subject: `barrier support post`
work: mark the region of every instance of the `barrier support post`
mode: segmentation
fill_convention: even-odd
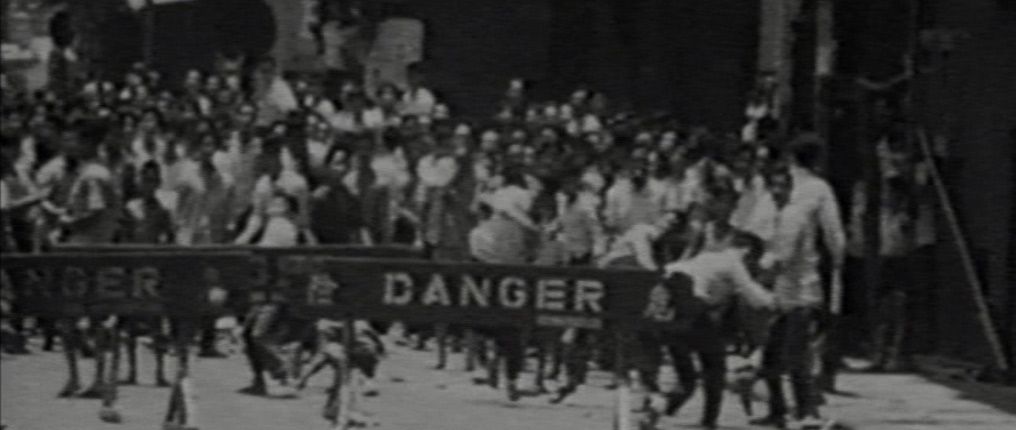
[[[99,365],[108,367],[103,374],[105,380],[100,382],[102,385],[102,404],[99,415],[101,421],[109,423],[122,423],[122,416],[116,407],[116,402],[118,394],[118,380],[120,364],[120,350],[119,333],[116,321],[112,321],[111,327],[104,327],[108,332],[109,337],[107,347],[107,351],[100,347],[96,354],[110,354],[109,361],[98,360]]]
[[[190,377],[189,342],[193,336],[192,325],[190,321],[179,321],[179,330],[175,337],[174,342],[177,354],[178,367],[170,397],[168,409],[163,427],[164,430],[200,430],[197,424],[193,385]]]
[[[624,349],[624,335],[622,327],[615,327],[613,331],[615,347],[615,377],[617,381],[617,388],[615,394],[614,430],[631,430],[631,418],[630,400],[631,396],[630,379],[627,374],[627,370],[628,366],[625,360],[626,355]]]
[[[343,340],[347,364],[340,371],[344,373],[343,378],[343,383],[339,389],[337,403],[338,409],[334,426],[334,430],[345,430],[351,427],[356,394],[358,390],[358,384],[356,380],[351,362],[351,357],[355,347],[355,319],[346,316],[343,327],[344,331]]]

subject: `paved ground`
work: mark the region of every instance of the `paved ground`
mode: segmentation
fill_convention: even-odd
[[[451,371],[432,370],[433,354],[394,348],[379,379],[381,396],[361,401],[362,410],[379,421],[378,429],[405,430],[451,430],[610,429],[612,392],[600,388],[608,382],[604,374],[595,375],[593,384],[562,405],[549,405],[546,397],[528,397],[510,404],[501,392],[471,384],[471,376],[461,370],[461,356],[453,355]],[[1016,389],[985,386],[939,384],[914,375],[872,375],[850,374],[842,378],[842,389],[855,393],[857,397],[831,397],[826,412],[860,429],[961,429],[980,430],[1016,428]],[[144,386],[123,388],[121,406],[126,422],[117,426],[97,421],[98,401],[57,399],[53,396],[62,384],[62,366],[59,353],[37,353],[30,356],[4,356],[2,362],[2,396],[0,417],[10,430],[65,430],[160,429],[169,390],[151,387],[150,360],[141,373]],[[326,423],[320,417],[328,371],[319,374],[308,389],[296,398],[255,398],[234,393],[249,380],[241,359],[235,356],[224,360],[198,360],[195,364],[197,380],[198,422],[203,430],[254,430],[327,429]],[[701,405],[697,397],[681,416],[663,421],[662,429],[691,428],[697,420]],[[734,399],[728,396],[721,422],[731,429],[746,428],[744,415]],[[91,377],[91,362],[87,362],[83,374]]]

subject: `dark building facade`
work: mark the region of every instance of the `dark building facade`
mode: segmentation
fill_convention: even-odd
[[[838,74],[843,82],[833,121],[832,141],[834,154],[851,161],[840,169],[840,175],[856,179],[862,165],[864,145],[870,145],[877,132],[861,111],[870,111],[870,100],[851,89],[854,77],[863,76],[878,80],[902,73],[902,57],[913,49],[918,63],[916,78],[897,89],[901,122],[926,131],[929,137],[948,140],[948,157],[942,167],[964,238],[971,251],[988,311],[1011,364],[1016,356],[1016,282],[1013,251],[1016,190],[1013,162],[1016,150],[1011,133],[1016,124],[1016,39],[1016,12],[1011,1],[989,0],[890,0],[874,2],[837,2]],[[924,286],[935,289],[936,352],[988,365],[993,357],[968,280],[945,216],[940,216],[938,253],[933,270],[922,274],[936,282]]]

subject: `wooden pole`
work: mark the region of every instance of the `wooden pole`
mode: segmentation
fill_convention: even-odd
[[[343,378],[344,382],[339,390],[339,394],[338,411],[334,429],[337,430],[345,430],[351,427],[353,410],[355,407],[356,398],[356,393],[358,389],[351,360],[351,356],[355,346],[355,320],[350,317],[346,317],[344,323],[344,334],[343,338],[345,353],[347,360],[347,365],[341,370],[345,373]]]
[[[119,330],[117,317],[111,317],[115,319],[109,324],[104,324],[103,330],[108,330],[108,352],[100,349],[97,354],[110,354],[109,361],[102,364],[108,366],[104,375],[105,380],[100,382],[102,385],[102,404],[99,415],[101,421],[109,423],[122,423],[122,417],[116,406],[116,402],[118,394],[118,379],[120,363],[120,353]]]
[[[631,399],[631,393],[630,382],[627,372],[628,365],[625,361],[624,340],[624,334],[621,328],[614,328],[615,358],[615,377],[617,380],[617,386],[615,398],[614,430],[631,430],[631,411],[630,407]]]
[[[964,270],[966,276],[970,294],[977,310],[977,318],[988,341],[995,367],[1001,371],[1006,371],[1010,368],[1000,339],[990,315],[990,312],[982,292],[984,288],[978,275],[966,237],[962,230],[954,207],[948,194],[937,166],[933,161],[929,161],[932,182],[937,193]],[[923,129],[919,129],[917,140],[923,154],[928,160],[933,160],[933,154],[928,143],[926,134]]]
[[[177,354],[178,367],[170,397],[169,404],[163,427],[164,430],[198,430],[196,415],[196,405],[193,384],[189,374],[189,343],[194,334],[192,330],[196,325],[189,321],[180,321],[174,342]]]

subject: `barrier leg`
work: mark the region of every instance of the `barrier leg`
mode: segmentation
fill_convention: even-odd
[[[617,388],[615,392],[615,411],[614,430],[631,430],[631,411],[630,407],[631,397],[630,379],[627,374],[627,365],[625,359],[625,352],[623,346],[623,334],[621,329],[615,329],[614,335],[615,339],[615,376],[617,383]]]
[[[78,394],[78,398],[101,399],[103,395],[103,386],[106,379],[108,343],[108,340],[103,338],[107,335],[100,328],[96,335],[95,341],[94,354],[95,360],[93,381],[88,389]]]
[[[465,341],[464,367],[467,372],[471,372],[475,370],[477,355],[477,340],[475,334],[472,330],[467,328],[464,332]]]
[[[58,394],[58,397],[69,397],[75,395],[81,388],[80,381],[80,377],[77,360],[77,334],[74,329],[73,321],[68,320],[66,321],[58,321],[63,350],[65,361],[68,367],[68,379],[64,386]]]
[[[138,338],[133,334],[128,334],[127,340],[124,346],[126,350],[127,356],[128,375],[122,382],[123,384],[132,385],[136,385],[138,381],[137,374],[137,358]]]
[[[110,336],[108,348],[100,349],[99,354],[102,356],[108,353],[112,356],[110,365],[105,374],[105,379],[102,383],[102,406],[99,413],[100,420],[109,423],[122,423],[122,416],[116,408],[116,402],[118,394],[118,377],[121,357],[119,349],[120,345],[118,333],[115,329],[110,329]]]
[[[193,333],[187,325],[180,329],[175,343],[177,352],[178,366],[176,377],[172,389],[168,409],[163,427],[164,430],[199,430],[196,418],[196,407],[194,399],[194,388],[189,373],[189,341]]]
[[[447,338],[448,336],[448,325],[445,323],[437,323],[435,326],[438,360],[438,364],[434,367],[439,370],[445,369],[447,364],[448,346]]]
[[[336,430],[346,430],[352,426],[352,410],[355,406],[355,400],[354,398],[356,390],[351,357],[355,347],[355,321],[350,318],[346,318],[344,326],[344,335],[343,337],[346,361],[346,365],[335,370],[337,374],[341,372],[341,376],[335,376],[342,379],[334,388],[335,396],[331,400],[337,408],[336,417],[333,428]]]

